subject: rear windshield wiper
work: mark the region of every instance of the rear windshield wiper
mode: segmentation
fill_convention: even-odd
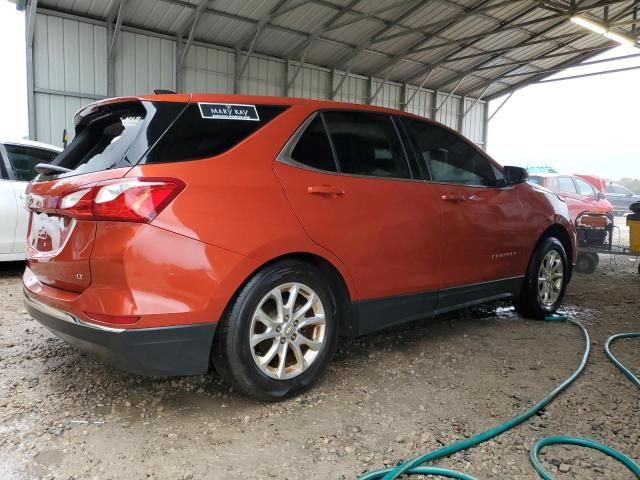
[[[73,170],[71,169],[55,165],[44,163],[38,163],[34,168],[37,173],[44,174],[50,172],[54,172],[63,173],[70,172]]]

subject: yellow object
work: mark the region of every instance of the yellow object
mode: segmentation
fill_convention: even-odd
[[[628,216],[626,222],[629,227],[630,233],[630,250],[634,253],[640,255],[640,214],[633,214]]]

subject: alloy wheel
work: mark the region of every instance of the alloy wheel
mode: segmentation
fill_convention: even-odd
[[[250,346],[254,362],[263,373],[273,379],[282,380],[293,378],[307,370],[317,358],[324,344],[326,335],[326,322],[324,305],[315,291],[308,286],[301,283],[294,282],[280,285],[273,289],[262,298],[252,317],[249,338]]]
[[[542,305],[547,308],[551,308],[557,301],[560,295],[562,289],[564,278],[564,266],[560,254],[554,250],[550,250],[545,256],[541,264],[538,275],[538,298]]]

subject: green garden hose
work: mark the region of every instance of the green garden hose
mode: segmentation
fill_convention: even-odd
[[[584,341],[584,350],[580,363],[574,372],[565,380],[557,386],[541,400],[527,410],[503,423],[469,438],[455,442],[451,444],[411,459],[396,466],[372,471],[361,476],[358,480],[393,480],[402,475],[435,475],[447,478],[463,480],[478,480],[467,474],[444,468],[424,464],[446,457],[463,450],[476,446],[513,428],[530,418],[549,404],[564,390],[570,386],[584,370],[590,351],[591,344],[589,334],[582,324],[563,315],[552,315],[545,319],[549,321],[566,321],[578,327],[581,331]],[[530,461],[540,477],[545,480],[554,480],[539,463],[538,456],[541,449],[548,445],[559,444],[577,445],[597,450],[615,459],[624,465],[640,479],[640,466],[627,456],[612,448],[589,439],[566,436],[555,436],[542,439],[535,443],[531,450]],[[625,333],[610,337],[605,344],[605,352],[614,364],[636,385],[640,387],[640,380],[612,355],[609,348],[611,343],[619,338],[640,337],[640,333]]]
[[[629,370],[611,353],[610,349],[610,345],[615,341],[619,339],[626,338],[640,337],[640,332],[636,333],[623,333],[614,335],[608,338],[605,344],[604,349],[605,353],[612,363],[633,383],[640,388],[640,379],[636,376]]]

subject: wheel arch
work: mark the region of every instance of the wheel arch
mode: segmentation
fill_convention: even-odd
[[[541,235],[534,248],[532,255],[533,255],[542,241],[547,238],[554,237],[558,239],[562,244],[568,260],[569,274],[571,275],[573,270],[574,246],[569,233],[565,227],[559,223],[555,223],[548,227]]]
[[[225,307],[224,312],[226,313],[233,303],[238,294],[244,287],[257,273],[271,265],[287,260],[298,260],[312,265],[321,271],[329,280],[331,284],[331,291],[335,296],[336,305],[342,315],[338,315],[339,321],[339,335],[347,337],[353,336],[357,330],[357,319],[352,304],[352,300],[353,296],[348,282],[337,266],[327,259],[315,253],[301,251],[299,252],[292,252],[283,254],[265,261],[247,275],[243,282],[239,285]]]

